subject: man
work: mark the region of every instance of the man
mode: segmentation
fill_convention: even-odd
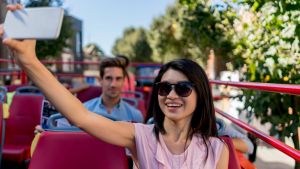
[[[141,112],[129,104],[125,101],[121,99],[122,89],[124,85],[125,79],[127,75],[126,68],[124,64],[124,61],[118,58],[107,58],[102,60],[100,64],[100,82],[102,89],[102,94],[98,97],[88,101],[83,104],[88,110],[104,116],[111,119],[118,121],[127,121],[143,123],[143,117]],[[57,127],[66,127],[71,126],[66,119],[62,118],[62,119],[57,120]]]
[[[108,58],[103,60],[100,64],[100,83],[102,87],[102,95],[99,97],[91,100],[84,103],[84,106],[91,111],[102,115],[110,117],[115,120],[122,121],[143,122],[143,117],[140,111],[136,109],[121,99],[122,90],[125,83],[125,79],[127,76],[126,68],[124,64],[120,59],[116,58]]]

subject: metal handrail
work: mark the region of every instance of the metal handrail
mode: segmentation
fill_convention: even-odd
[[[224,81],[214,80],[210,80],[210,82],[211,84],[222,85],[232,86],[242,88],[259,90],[264,91],[282,93],[294,95],[300,95],[300,85],[292,84],[282,84],[266,83],[248,82],[236,82]]]
[[[246,123],[231,116],[221,110],[217,108],[215,108],[215,111],[219,113],[221,115],[228,119],[237,125],[246,130],[257,137],[269,144],[273,146],[275,148],[279,150],[284,153],[293,158],[297,161],[300,162],[300,151],[295,149],[270,136],[251,126]]]

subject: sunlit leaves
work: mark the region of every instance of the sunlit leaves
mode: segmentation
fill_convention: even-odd
[[[234,22],[234,34],[227,32],[227,36],[231,36],[235,48],[233,51],[236,58],[242,58],[238,60],[232,60],[239,63],[232,63],[238,69],[248,68],[246,72],[242,74],[242,78],[246,81],[266,82],[271,83],[300,84],[300,66],[299,39],[300,33],[299,29],[300,25],[299,19],[300,1],[266,0],[245,0],[239,1],[241,4],[239,14]],[[264,122],[268,122],[272,123],[271,134],[277,134],[281,137],[286,136],[291,136],[296,130],[299,125],[300,106],[299,105],[300,100],[299,96],[294,96],[278,94],[273,94],[262,92],[256,92],[244,91],[245,110],[259,118]],[[290,108],[294,114],[288,114]]]
[[[113,47],[112,52],[115,56],[119,54],[128,56],[132,61],[143,62],[151,61],[152,50],[149,44],[146,30],[142,28],[135,28],[132,27],[125,29],[123,33],[123,37],[117,39]]]

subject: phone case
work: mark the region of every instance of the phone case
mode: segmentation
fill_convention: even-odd
[[[59,36],[62,24],[64,13],[64,9],[57,7],[40,7],[36,8],[25,8],[21,10],[12,11],[8,11],[5,19],[4,26],[4,36],[9,38],[20,39],[55,39]]]

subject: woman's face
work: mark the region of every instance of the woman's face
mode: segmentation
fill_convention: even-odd
[[[168,93],[169,92],[164,92],[164,94],[158,94],[158,99],[159,105],[166,118],[167,118],[173,121],[190,120],[194,111],[196,107],[197,99],[197,95],[195,90],[194,87],[190,87],[190,83],[188,79],[184,74],[179,71],[173,69],[169,69],[163,75],[160,83],[168,82],[166,83],[169,84],[181,84],[183,85],[178,85],[175,87],[175,85],[172,85],[172,90]],[[192,90],[190,94],[185,94],[189,96],[181,96],[179,95],[184,95],[185,91],[186,91],[188,85]],[[169,91],[170,90],[170,86],[166,85],[160,89],[165,89],[169,87],[169,90],[165,90],[165,91]],[[184,87],[186,88],[179,88],[179,86]],[[186,83],[180,83],[182,82],[188,82]],[[177,87],[176,92],[175,89],[176,87]],[[161,96],[164,95],[166,96]]]

